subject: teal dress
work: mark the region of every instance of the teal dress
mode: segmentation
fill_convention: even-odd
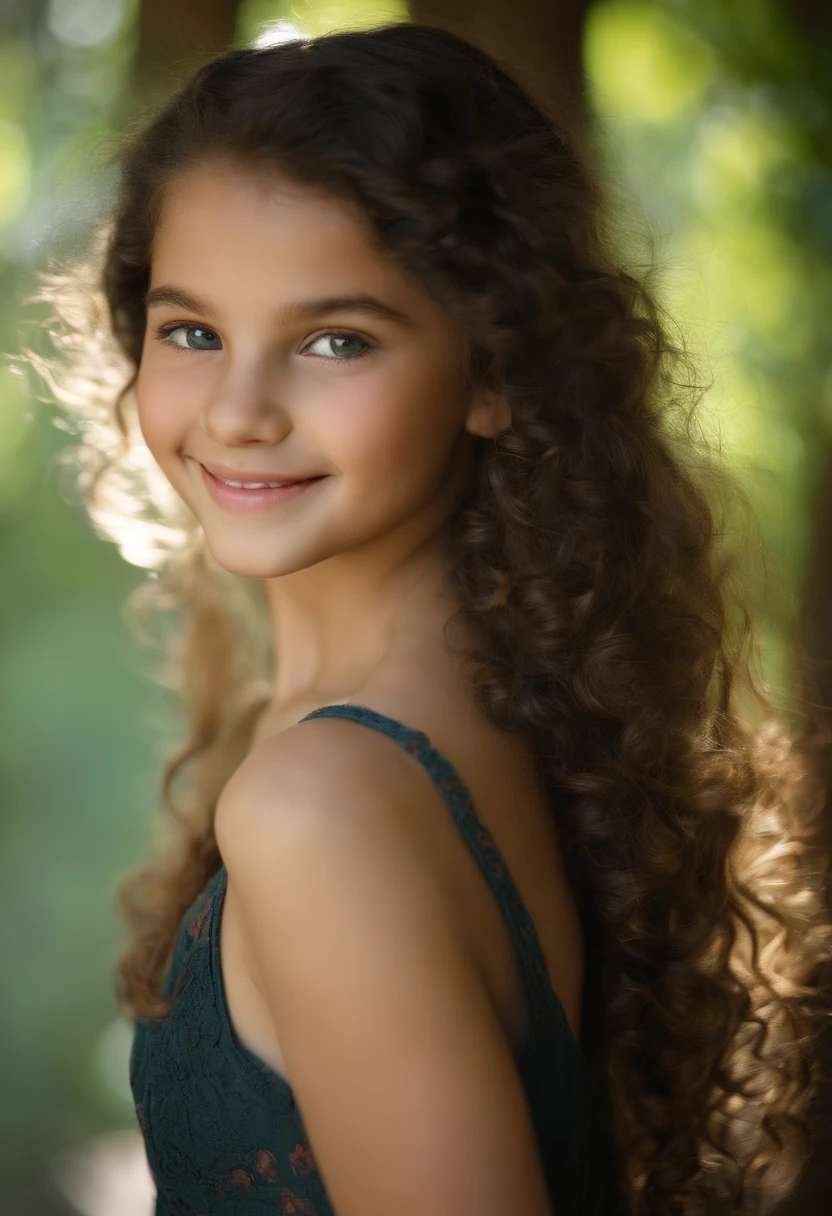
[[[219,923],[227,877],[224,864],[184,915],[162,993],[174,998],[171,1013],[162,1022],[136,1021],[128,1075],[157,1193],[155,1216],[338,1216],[329,1198],[289,1083],[237,1039],[225,1002],[219,956]],[[341,716],[386,733],[425,767],[441,794],[465,842],[499,901],[522,965],[531,1011],[531,1033],[517,1064],[525,1088],[556,1216],[607,1216],[616,1211],[613,1160],[606,1094],[598,1089],[551,985],[535,928],[492,837],[477,816],[470,794],[449,759],[433,748],[427,736],[369,708],[353,705],[326,705],[305,716]],[[425,1216],[433,1209],[431,1190],[424,1195]],[[360,1118],[361,1096],[356,1095],[356,1116]]]

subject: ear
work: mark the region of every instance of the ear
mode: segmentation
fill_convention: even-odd
[[[500,432],[511,427],[511,409],[504,396],[494,390],[481,388],[475,391],[471,397],[464,427],[472,434],[487,438],[493,438]]]

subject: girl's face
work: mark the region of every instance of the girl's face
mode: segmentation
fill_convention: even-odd
[[[372,248],[367,223],[355,207],[275,176],[266,176],[218,162],[182,173],[168,188],[153,248],[146,334],[137,383],[140,428],[154,459],[204,528],[208,545],[219,564],[231,572],[268,578],[292,572],[373,541],[401,525],[418,544],[440,529],[465,479],[476,434],[492,434],[507,419],[462,386],[462,340],[444,314],[392,261]],[[203,465],[222,465],[249,481],[322,477],[304,491],[254,511],[238,511],[213,496]]]

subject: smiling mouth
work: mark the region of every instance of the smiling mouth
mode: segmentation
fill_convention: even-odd
[[[310,480],[316,480],[317,478],[300,479],[296,481],[268,482],[244,482],[234,481],[220,476],[216,474],[211,474],[217,480],[233,488],[249,490],[274,489],[292,485],[300,484],[301,481]]]
[[[323,475],[317,475],[291,479],[285,479],[275,475],[271,477],[267,474],[254,475],[241,473],[236,475],[221,474],[213,468],[198,461],[205,472],[217,481],[236,489],[253,490],[272,489],[299,484],[303,482],[317,480]]]
[[[216,475],[200,463],[198,465],[204,484],[215,501],[233,511],[256,512],[267,509],[304,492],[308,488],[319,481],[327,479],[328,475],[319,475],[292,482],[270,483],[230,483]]]

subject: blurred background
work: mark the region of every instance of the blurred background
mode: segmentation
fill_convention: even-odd
[[[746,545],[765,556],[769,575],[759,590],[760,670],[784,708],[790,691],[799,690],[830,712],[832,704],[832,73],[832,6],[822,0],[595,0],[351,0],[0,0],[0,351],[13,356],[24,344],[43,348],[43,310],[26,301],[51,257],[81,251],[92,221],[108,207],[115,181],[104,164],[126,122],[167,95],[187,70],[233,43],[264,43],[332,29],[414,19],[451,28],[492,51],[573,122],[607,183],[624,255],[646,270],[711,385],[701,406],[703,420],[743,482],[756,512]],[[112,992],[120,932],[112,897],[117,882],[150,848],[160,765],[178,718],[169,693],[151,678],[148,657],[127,628],[124,601],[146,575],[95,536],[54,458],[72,440],[42,384],[26,382],[8,357],[0,360],[0,1037],[0,1210],[8,1216],[151,1216],[152,1192],[127,1081],[131,1027],[119,1014]],[[832,1210],[827,1147],[820,1146],[788,1211],[807,1216]]]

